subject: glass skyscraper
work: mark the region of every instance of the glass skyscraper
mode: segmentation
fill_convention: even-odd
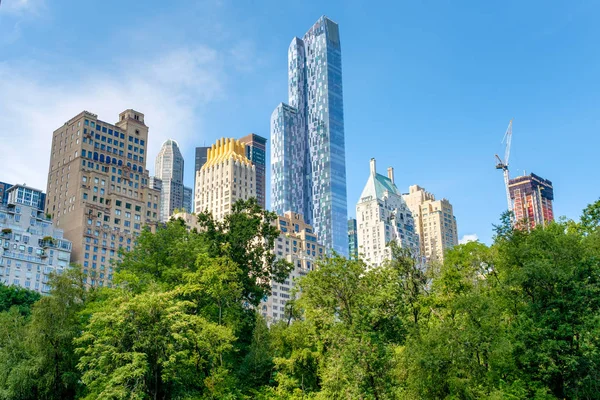
[[[287,210],[303,214],[307,223],[313,226],[321,243],[343,255],[348,253],[347,209],[342,77],[340,36],[337,24],[323,15],[309,30],[302,39],[294,37],[288,51],[289,105],[281,103],[272,114],[271,123],[272,152],[271,156],[272,180],[272,210],[282,216]]]
[[[240,141],[246,145],[246,156],[252,163],[255,167],[256,175],[256,197],[259,204],[262,208],[266,208],[266,143],[267,139],[257,134],[252,133],[241,138]]]

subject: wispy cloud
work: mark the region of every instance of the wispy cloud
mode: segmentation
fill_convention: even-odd
[[[128,108],[132,108],[144,113],[146,123],[150,128],[149,138],[148,169],[153,170],[152,160],[162,142],[168,138],[174,138],[183,146],[202,138],[202,122],[200,118],[202,107],[209,102],[222,99],[226,77],[220,53],[211,48],[200,47],[176,49],[150,59],[123,59],[119,72],[111,75],[97,70],[71,71],[64,79],[15,63],[0,63],[0,141],[2,149],[3,167],[0,180],[15,181],[45,189],[52,132],[73,116],[85,109],[97,114],[99,118],[108,122],[117,121],[118,113]]]
[[[471,242],[478,241],[479,239],[477,234],[466,234],[459,240],[459,244],[465,244]]]
[[[45,6],[45,0],[2,0],[2,2],[0,5],[0,14],[24,15],[26,14],[39,15],[39,14]]]

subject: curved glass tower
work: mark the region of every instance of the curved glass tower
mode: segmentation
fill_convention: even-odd
[[[341,55],[339,29],[337,24],[323,15],[309,30],[302,39],[294,37],[288,51],[289,105],[281,103],[272,114],[271,123],[272,152],[271,156],[272,180],[272,208],[279,216],[289,211],[303,214],[307,223],[313,225],[319,242],[345,256],[348,252],[345,152]]]

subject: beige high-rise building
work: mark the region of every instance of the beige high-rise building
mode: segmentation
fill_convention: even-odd
[[[418,185],[412,185],[409,189],[409,194],[402,194],[414,218],[416,231],[419,235],[421,252],[429,261],[434,260],[443,261],[444,257],[444,252],[458,244],[458,236],[456,219],[453,213],[453,207],[447,199],[435,200],[435,196]]]
[[[276,242],[274,251],[277,258],[286,260],[294,266],[287,279],[282,283],[271,282],[272,294],[266,300],[261,303],[261,313],[270,322],[274,322],[285,317],[285,308],[287,303],[291,298],[291,291],[295,285],[295,280],[305,275],[316,267],[315,262],[326,254],[323,246],[317,242],[317,238],[312,226],[306,223],[302,215],[287,211],[283,216],[278,216],[276,223],[281,233]]]
[[[57,227],[64,230],[64,237],[72,242],[71,262],[79,264],[87,277],[87,283],[92,286],[111,286],[114,271],[112,261],[118,259],[118,249],[123,248],[130,250],[145,224],[155,224],[159,217],[160,190],[149,188],[149,176],[146,167],[148,140],[148,128],[144,122],[144,114],[128,109],[119,114],[119,120],[115,125],[99,120],[97,115],[84,111],[71,119],[53,133],[46,199],[46,213],[50,214]]]
[[[356,215],[358,254],[370,267],[380,266],[387,260],[391,260],[392,254],[389,246],[390,242],[395,242],[399,247],[410,249],[413,255],[418,256],[419,241],[414,229],[414,220],[394,180],[394,171],[391,167],[387,169],[387,177],[376,172],[376,161],[373,157],[370,161],[370,174],[356,207]]]
[[[227,138],[223,138],[207,150],[207,161],[197,173],[196,177],[195,198],[195,213],[207,211],[212,213],[213,217],[218,220],[231,212],[232,205],[239,199],[247,200],[252,197],[256,197],[256,174],[255,167],[247,157],[245,144],[238,140]]]

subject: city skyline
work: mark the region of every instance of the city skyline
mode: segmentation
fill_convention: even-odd
[[[597,179],[590,175],[593,148],[597,145],[595,110],[598,99],[594,72],[600,64],[591,40],[597,29],[590,19],[597,7],[582,4],[545,9],[513,3],[505,5],[484,4],[465,10],[438,3],[434,8],[412,3],[403,11],[408,23],[395,25],[387,15],[378,15],[382,23],[365,30],[361,22],[376,15],[372,7],[344,8],[342,2],[287,4],[275,10],[265,7],[260,14],[244,6],[237,8],[227,1],[216,7],[185,4],[168,7],[151,1],[147,9],[134,11],[142,18],[128,27],[116,27],[111,37],[88,31],[79,38],[57,28],[68,25],[70,4],[54,5],[31,1],[17,10],[4,3],[0,9],[0,48],[5,58],[0,67],[0,91],[8,95],[0,101],[0,120],[3,145],[9,165],[0,179],[44,188],[45,182],[37,171],[47,165],[50,130],[85,108],[103,115],[113,115],[130,106],[146,113],[151,129],[148,157],[154,157],[174,124],[180,124],[174,137],[181,145],[186,159],[193,159],[193,147],[245,131],[268,135],[268,116],[274,104],[286,97],[285,71],[280,70],[290,38],[310,25],[319,15],[326,14],[339,23],[344,42],[344,103],[347,158],[357,161],[348,165],[348,204],[355,204],[362,188],[360,168],[371,156],[398,169],[397,184],[402,191],[417,183],[452,200],[459,226],[459,238],[475,234],[489,244],[493,225],[506,208],[502,178],[494,169],[493,154],[502,152],[501,138],[508,119],[515,117],[511,172],[513,178],[532,170],[552,181],[558,194],[554,214],[576,219],[588,198],[597,197],[596,185],[580,184]],[[195,15],[202,9],[206,27],[200,32],[185,21],[168,31],[158,30],[142,40],[137,35],[150,20],[166,27],[183,15]],[[116,58],[91,59],[91,53],[80,51],[89,39],[106,49],[119,45],[127,51]],[[565,154],[578,154],[568,170],[555,161]],[[27,143],[8,139],[24,132],[32,137]],[[235,119],[224,118],[230,108],[242,110]],[[192,186],[193,175],[188,162],[185,185]],[[112,6],[97,11],[98,17],[110,17]],[[565,132],[578,137],[580,141],[564,141]],[[116,37],[128,30],[130,39],[116,41]],[[82,86],[95,93],[93,97],[75,89]],[[124,5],[121,12],[134,12],[133,6]],[[571,192],[582,193],[576,197],[559,196]],[[33,156],[41,165],[26,162]],[[478,190],[467,190],[476,181]],[[162,99],[160,108],[152,99]],[[448,15],[455,17],[449,26]]]

